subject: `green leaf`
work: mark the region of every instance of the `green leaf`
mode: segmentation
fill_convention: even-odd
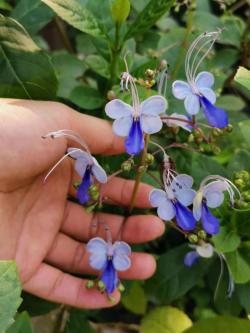
[[[247,69],[243,67],[239,67],[234,78],[234,80],[236,84],[237,87],[241,88],[243,92],[245,92],[247,96],[250,96],[250,70]]]
[[[46,24],[50,22],[54,15],[53,11],[44,4],[39,0],[20,0],[14,9],[11,13],[11,17],[15,19],[20,23],[27,29],[29,33],[34,34],[43,28]]]
[[[228,266],[235,282],[240,284],[248,282],[250,279],[250,271],[249,258],[246,258],[243,253],[238,250],[237,251],[226,253],[225,255]]]
[[[191,268],[184,266],[184,256],[189,250],[188,246],[185,244],[174,248],[170,250],[165,254],[161,255],[157,261],[157,269],[155,275],[151,279],[146,282],[146,289],[150,295],[152,294],[160,303],[167,304],[179,298],[185,294],[189,290],[196,285],[198,280],[205,274],[209,267],[210,261],[208,260],[201,260],[195,265]]]
[[[0,16],[0,64],[1,68],[0,81],[0,93],[1,97],[25,98],[36,99],[54,99],[55,97],[57,86],[57,82],[54,70],[48,57],[33,41],[20,24],[13,19]]]
[[[250,120],[247,120],[239,122],[239,124],[238,124],[242,134],[248,144],[250,144],[250,134],[249,136],[250,128]]]
[[[220,232],[220,233],[216,235],[212,238],[217,251],[224,253],[235,251],[239,246],[241,241],[240,237],[236,234],[236,232],[232,230],[227,230],[229,229],[225,227],[221,227]]]
[[[90,325],[86,317],[86,313],[82,310],[72,309],[69,312],[69,317],[65,328],[64,333],[93,333],[95,332]]]
[[[236,290],[237,294],[239,298],[240,303],[245,309],[247,313],[250,313],[250,296],[249,298],[250,292],[250,283],[245,284],[237,285]]]
[[[7,331],[6,333],[35,333],[33,328],[29,314],[26,312],[22,312],[16,316],[15,321]]]
[[[138,314],[144,314],[146,311],[147,303],[147,299],[144,290],[141,285],[137,282],[133,282],[131,287],[130,287],[128,292],[122,299],[122,303],[126,309],[127,309],[133,313]]]
[[[217,101],[216,106],[217,106],[226,110],[227,111],[239,111],[243,109],[246,105],[245,101],[239,96],[231,95],[227,94],[229,95],[224,95],[219,97]]]
[[[20,313],[22,311],[26,311],[28,312],[30,316],[39,316],[47,313],[59,307],[59,304],[53,303],[40,298],[30,294],[23,292],[22,295],[23,301],[19,309]]]
[[[0,9],[8,11],[11,11],[12,10],[12,6],[6,1],[4,0],[0,0]]]
[[[69,97],[70,101],[71,101],[78,106],[84,109],[88,110],[92,110],[97,109],[103,106],[105,102],[105,100],[103,96],[95,89],[90,87],[88,87],[81,85],[82,86],[77,86],[71,93]]]
[[[160,18],[162,16],[168,11],[169,11],[174,2],[173,0],[151,0],[143,10],[135,19],[133,23],[130,27],[124,39],[128,39],[138,34],[141,34],[148,30],[151,26],[155,24]]]
[[[241,45],[242,34],[243,34],[245,27],[245,25],[243,21],[240,17],[232,15],[229,16],[225,15],[226,16],[222,16],[220,20],[222,25],[224,29],[220,37],[217,42],[221,44],[231,45],[236,47],[240,49]]]
[[[199,321],[196,323],[190,328],[185,331],[185,333],[240,333],[249,333],[250,329],[250,322],[249,320],[241,319],[233,317],[221,316],[222,317],[211,318]]]
[[[113,21],[119,24],[120,24],[126,20],[129,14],[130,10],[130,1],[128,0],[115,0],[111,7],[111,10]]]
[[[95,17],[88,9],[75,0],[40,0],[49,6],[54,12],[69,24],[83,32],[84,32],[95,37],[104,37],[104,34]]]
[[[92,70],[101,76],[105,78],[109,78],[110,75],[109,64],[102,56],[96,55],[90,55],[86,57],[85,62]]]
[[[159,307],[152,311],[144,317],[141,324],[140,333],[151,333],[155,332],[160,333],[182,333],[186,329],[192,326],[192,322],[186,314],[180,310],[176,308],[166,306],[168,307]]]
[[[7,328],[14,322],[13,318],[22,300],[20,296],[21,292],[21,286],[18,275],[16,265],[14,261],[0,261],[0,333],[4,333]]]

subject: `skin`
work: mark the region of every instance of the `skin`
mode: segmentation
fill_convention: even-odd
[[[81,114],[60,103],[35,101],[0,99],[0,149],[1,153],[0,168],[0,260],[16,259],[23,290],[48,300],[82,308],[100,308],[109,307],[119,302],[120,296],[119,292],[114,293],[115,302],[111,303],[106,296],[94,289],[86,289],[86,280],[72,275],[85,273],[96,274],[88,265],[88,255],[85,250],[86,243],[92,235],[106,237],[100,225],[97,232],[91,228],[92,222],[101,221],[107,223],[112,233],[113,241],[117,239],[121,225],[125,223],[122,237],[124,241],[135,244],[151,240],[161,235],[165,229],[161,220],[154,216],[133,215],[127,218],[116,215],[100,213],[87,213],[82,206],[68,200],[70,196],[76,196],[72,184],[77,178],[74,169],[74,161],[68,158],[55,170],[44,183],[44,178],[50,169],[64,154],[68,146],[78,147],[75,143],[69,141],[64,138],[52,139],[42,139],[41,136],[60,129],[70,129],[79,134],[86,142],[92,154],[118,154],[124,151],[124,141],[113,135],[110,122]],[[134,182],[115,177],[102,187],[103,195],[109,199],[110,204],[128,205],[132,193]],[[125,279],[147,279],[154,273],[156,265],[153,257],[145,253],[132,253],[132,267],[119,276]],[[148,196],[152,188],[141,183],[135,206],[143,208],[150,207]]]

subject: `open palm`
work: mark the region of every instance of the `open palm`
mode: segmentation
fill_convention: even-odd
[[[44,184],[44,178],[48,171],[65,152],[69,143],[63,138],[56,140],[49,139],[43,140],[41,136],[51,131],[62,129],[72,129],[84,138],[93,154],[116,154],[123,151],[123,141],[113,135],[110,124],[103,120],[80,114],[60,103],[1,99],[0,114],[0,147],[1,151],[0,170],[0,259],[15,259],[17,264],[24,290],[49,300],[63,303],[78,307],[91,308],[105,307],[113,305],[108,301],[106,297],[95,290],[86,289],[86,280],[74,276],[69,273],[78,273],[97,274],[90,268],[85,250],[85,244],[89,238],[92,221],[103,221],[108,224],[115,239],[125,218],[121,216],[101,213],[95,214],[87,213],[82,206],[68,200],[69,195],[74,197],[75,193],[72,184],[77,177],[74,172],[73,163],[70,159],[63,162],[52,174]],[[132,216],[127,219],[122,238],[129,243],[138,243],[150,240],[160,235],[165,230],[162,223],[156,216]],[[132,279],[145,279],[152,275],[156,266],[153,257],[144,253],[132,253],[132,268],[121,274],[121,278]],[[129,203],[133,187],[133,181],[124,180],[120,178],[114,178],[103,187],[103,193],[109,200],[125,206]],[[148,197],[151,187],[141,183],[136,204],[140,207],[149,207]],[[119,292],[114,295],[119,302]]]

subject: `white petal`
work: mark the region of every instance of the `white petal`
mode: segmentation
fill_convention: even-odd
[[[213,104],[215,104],[216,100],[216,95],[212,89],[208,88],[200,88],[199,90],[201,94],[205,97]]]
[[[88,164],[91,160],[91,155],[88,153],[78,148],[73,148],[71,147],[67,149],[67,154],[68,152],[69,156],[75,159],[80,159],[78,158],[85,159]]]
[[[192,129],[192,127],[187,123],[185,121],[190,121],[188,117],[184,115],[176,113],[172,113],[174,114],[169,115],[169,117],[181,119],[179,120],[177,120],[167,119],[163,121],[168,125],[166,126],[173,127],[180,127],[190,132]],[[184,121],[180,121],[182,120],[186,120]]]
[[[214,250],[213,246],[212,245],[208,243],[205,243],[201,246],[197,246],[196,249],[197,253],[202,257],[205,258],[209,258],[213,256]]]
[[[80,158],[81,159],[77,159],[75,163],[74,167],[79,176],[82,177],[84,176],[87,166],[88,165],[85,160]]]
[[[131,261],[129,257],[125,255],[115,254],[114,254],[113,258],[113,262],[114,268],[118,271],[126,271],[131,265]]]
[[[104,169],[99,165],[98,161],[94,158],[93,157],[94,164],[91,169],[93,174],[97,180],[101,183],[106,183],[107,181],[107,175]]]
[[[176,197],[181,204],[185,206],[188,206],[192,204],[195,196],[196,195],[196,191],[191,189],[184,189],[180,190],[175,193]]]
[[[199,221],[201,217],[202,209],[203,192],[203,190],[202,192],[201,190],[197,192],[195,198],[193,200],[193,215],[196,220]]]
[[[117,119],[131,115],[133,111],[132,107],[128,104],[118,99],[114,99],[106,104],[105,109],[106,114],[111,118],[113,119]]]
[[[189,84],[184,81],[178,80],[177,80],[173,82],[172,87],[172,92],[174,96],[178,99],[183,99],[187,97],[188,95],[192,93],[191,89],[189,85]]]
[[[166,192],[162,190],[158,189],[155,189],[151,191],[149,195],[149,200],[151,204],[153,207],[157,207],[164,204],[168,199],[167,196]]]
[[[156,95],[148,98],[140,104],[141,113],[149,115],[154,115],[156,116],[164,112],[166,112],[165,111],[167,107],[167,103],[166,99],[162,96],[158,95]]]
[[[224,200],[224,196],[223,192],[217,191],[207,191],[205,197],[207,202],[206,202],[208,207],[213,208],[219,207],[223,202]]]
[[[126,255],[128,256],[131,255],[131,249],[130,247],[126,242],[122,241],[116,241],[113,246],[114,253]]]
[[[160,131],[162,127],[162,121],[159,116],[151,116],[143,114],[142,114],[140,118],[141,127],[144,133],[151,134],[152,134],[156,133]]]
[[[210,192],[216,191],[220,191],[222,192],[227,190],[228,189],[228,185],[225,181],[221,180],[218,180],[211,182],[205,186],[204,185],[203,192],[205,196],[207,192],[208,191],[212,191]]]
[[[214,77],[212,73],[205,71],[203,71],[199,73],[196,78],[195,81],[196,86],[200,89],[201,88],[211,88],[213,86],[214,82]]]
[[[184,104],[186,110],[189,114],[194,115],[198,113],[200,109],[200,105],[199,98],[197,95],[193,94],[189,94],[185,99]]]
[[[132,125],[133,119],[131,115],[129,116],[123,117],[115,120],[113,123],[113,130],[116,135],[124,137],[128,136],[130,129]]]
[[[176,215],[176,211],[174,206],[172,202],[168,200],[169,201],[164,201],[166,202],[162,205],[158,207],[157,212],[158,216],[163,220],[168,221],[172,220],[175,216]]]

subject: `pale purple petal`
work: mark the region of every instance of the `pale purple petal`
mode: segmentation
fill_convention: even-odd
[[[159,189],[155,189],[151,191],[149,195],[149,200],[151,204],[153,207],[157,207],[164,204],[167,200],[168,201],[167,195],[165,191]]]
[[[114,253],[119,254],[123,254],[128,256],[131,255],[131,248],[126,242],[122,241],[116,241],[113,246]]]
[[[177,191],[175,194],[178,201],[183,205],[187,207],[188,206],[192,204],[195,196],[196,195],[196,191],[192,189],[184,189]]]
[[[212,89],[208,88],[200,88],[199,90],[202,95],[207,98],[210,102],[210,103],[215,104],[216,100],[216,95]]]
[[[81,159],[77,159],[75,163],[74,167],[76,171],[81,178],[83,177],[86,171],[86,169],[88,165],[88,164],[85,159],[79,158]]]
[[[140,118],[141,127],[143,132],[148,134],[152,134],[156,133],[160,131],[162,127],[162,121],[159,116],[150,116],[143,114],[142,114]]]
[[[224,200],[224,196],[223,192],[219,191],[207,191],[205,195],[204,195],[206,199],[207,206],[211,208],[215,208],[220,206],[223,202]]]
[[[198,221],[201,219],[202,211],[202,203],[198,204],[200,205],[193,205],[193,215],[197,222]]]
[[[175,217],[176,213],[176,212],[175,208],[173,204],[170,200],[166,200],[164,204],[160,205],[157,210],[157,213],[159,217],[163,220],[169,221],[173,219]]]
[[[187,188],[191,188],[193,184],[193,177],[189,176],[191,175],[183,174],[178,174],[173,180],[172,184],[170,185],[174,187],[172,188],[176,188],[177,183],[178,184],[182,186],[183,187]]]
[[[167,102],[165,98],[164,97],[159,95],[154,95],[156,96],[152,96],[143,101],[140,106],[141,114],[149,115],[153,115],[156,116],[164,112],[166,112],[165,111],[167,107]]]
[[[111,118],[113,119],[117,119],[131,115],[133,111],[132,107],[128,104],[118,99],[114,99],[106,104],[105,109],[106,114]]]
[[[228,188],[228,186],[226,182],[222,180],[217,180],[212,182],[211,182],[204,187],[203,192],[205,196],[206,194],[206,192],[209,191],[213,192],[214,191],[220,191],[222,192],[227,190]]]
[[[178,80],[177,80],[173,82],[172,87],[172,92],[174,96],[178,99],[183,99],[187,97],[188,95],[192,93],[191,89],[189,85],[189,84],[184,81]]]
[[[117,119],[113,122],[113,127],[112,127],[115,134],[122,137],[127,137],[128,135],[133,122],[133,119],[131,115]]]
[[[176,113],[172,113],[174,114],[169,115],[169,117],[176,118],[180,119],[181,120],[165,119],[163,122],[167,124],[168,127],[180,127],[190,132],[192,129],[192,127],[186,122],[185,121],[190,121],[188,117],[184,115]],[[184,121],[182,121],[183,119]]]
[[[91,254],[89,258],[89,264],[92,268],[97,270],[101,270],[106,266],[107,258],[106,254],[102,253],[97,253],[95,254]]]
[[[98,161],[94,158],[93,157],[94,164],[91,169],[93,174],[97,180],[101,183],[106,183],[107,181],[107,175],[104,169],[99,165]]]
[[[199,254],[195,251],[191,251],[187,253],[184,258],[184,262],[185,266],[190,267],[195,263],[196,263],[199,258]]]
[[[97,237],[92,239],[88,242],[86,246],[87,250],[90,254],[89,263],[92,268],[99,270],[104,268],[106,264],[107,258],[108,245],[107,244],[102,238]]]
[[[80,149],[71,147],[67,149],[67,152],[69,156],[75,159],[82,159],[86,160],[86,163],[90,164],[92,160],[92,156],[88,153]]]
[[[211,88],[213,86],[214,82],[214,77],[212,73],[205,71],[203,71],[199,73],[196,78],[195,81],[196,86],[200,89],[201,88]]]
[[[116,254],[114,254],[113,258],[113,262],[114,268],[118,271],[124,271],[131,267],[131,262],[130,258],[126,255]]]
[[[199,97],[196,95],[192,93],[188,95],[187,96],[184,101],[184,105],[186,110],[190,115],[194,115],[198,113],[200,109],[200,104]]]

